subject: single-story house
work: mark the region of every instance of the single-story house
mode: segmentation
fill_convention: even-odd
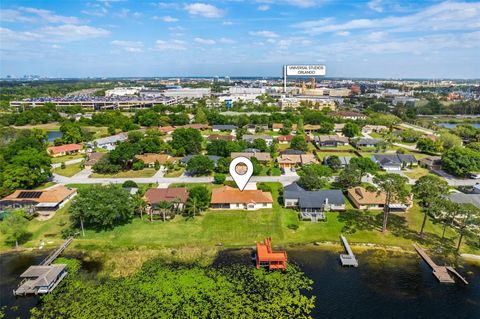
[[[388,131],[388,127],[381,125],[366,125],[362,127],[362,132],[367,134],[375,132],[376,133],[380,133],[384,131]]]
[[[480,194],[475,193],[475,194],[455,193],[453,193],[448,195],[448,197],[452,202],[460,204],[471,204],[477,207],[478,208],[480,208]]]
[[[304,132],[307,133],[315,132],[320,130],[321,128],[321,126],[319,125],[306,124],[305,126],[304,124]]]
[[[0,200],[0,210],[15,209],[22,209],[26,211],[51,212],[56,211],[63,206],[72,198],[77,194],[77,189],[73,188],[68,188],[62,185],[58,185],[52,188],[40,190],[18,190]]]
[[[163,126],[165,127],[161,127],[160,126],[159,131],[164,134],[171,135],[175,129],[173,126]]]
[[[245,157],[249,159],[254,156],[260,163],[267,163],[271,161],[272,159],[270,153],[264,152],[248,152],[244,151],[246,152],[233,152],[229,155],[233,159],[239,157]]]
[[[197,155],[188,155],[184,157],[180,160],[180,163],[186,165],[190,159]],[[208,158],[213,161],[216,166],[218,160],[222,157],[214,155],[213,155],[207,155]]]
[[[321,147],[335,147],[349,145],[349,140],[347,137],[335,135],[319,135],[321,136],[316,136],[315,135],[314,140],[317,145]]]
[[[258,130],[259,132],[268,131],[268,125],[266,124],[250,124],[246,126],[247,133],[248,132],[252,134],[255,134],[257,131]]]
[[[135,154],[135,159],[140,160],[138,161],[143,161],[146,166],[150,167],[154,167],[157,161],[160,165],[164,165],[168,163],[166,162],[175,162],[175,158],[168,154],[147,153],[144,154],[136,155]]]
[[[241,191],[237,188],[233,188],[228,186],[212,189],[211,206],[214,209],[230,209],[237,210],[241,209],[246,210],[271,209],[273,205],[273,199],[271,193],[258,190],[245,190]]]
[[[430,156],[418,160],[419,165],[430,170],[434,170],[441,169],[441,157],[439,156]]]
[[[199,130],[207,130],[211,128],[211,126],[207,124],[193,123],[195,124],[187,124],[179,127],[182,128],[191,128]]]
[[[156,205],[161,202],[165,202],[174,203],[174,209],[183,210],[188,199],[189,195],[188,189],[184,187],[178,187],[176,188],[152,188],[147,190],[144,196],[144,198],[147,204],[147,209],[150,214],[154,214],[159,213],[156,208]]]
[[[214,140],[218,140],[233,141],[237,138],[236,137],[232,135],[213,134],[211,134],[209,135],[208,135],[207,139],[211,141]]]
[[[335,112],[329,113],[330,116],[340,118],[346,120],[366,120],[367,118],[367,116],[363,114],[357,112],[347,111],[337,111],[339,112]]]
[[[340,190],[329,190],[307,191],[295,183],[285,186],[283,195],[284,199],[284,204],[286,208],[298,208],[302,219],[305,220],[317,221],[318,219],[325,220],[325,211],[345,211],[345,200],[343,194]]]
[[[361,187],[357,187],[348,189],[347,194],[353,203],[356,209],[361,209],[380,210],[384,208],[386,201],[386,193],[382,192],[379,193],[375,191],[371,192]],[[408,203],[390,203],[390,211],[394,211],[403,212],[407,210],[411,205],[411,200],[409,200]]]
[[[292,135],[281,135],[283,136],[278,136],[277,139],[278,143],[281,144],[286,144],[290,143],[294,136]]]
[[[116,148],[116,145],[127,140],[127,134],[125,133],[122,133],[115,135],[97,139],[92,142],[90,142],[87,144],[89,148],[93,148],[96,147],[105,149],[110,151]]]
[[[317,161],[314,155],[310,154],[295,155],[291,155],[281,154],[277,159],[277,163],[278,163],[280,168],[287,169],[289,169],[298,166],[317,163]]]
[[[265,140],[265,141],[267,145],[271,145],[273,142],[273,137],[269,135],[243,135],[242,140],[250,143],[254,142],[256,139],[260,139]]]
[[[349,165],[350,161],[353,157],[351,156],[338,156],[339,159],[342,167],[344,168]],[[323,160],[323,164],[326,165],[327,165],[327,161],[330,156],[325,156]]]
[[[376,163],[383,169],[387,171],[397,171],[407,166],[414,166],[418,165],[418,161],[416,159],[414,155],[406,154],[372,154],[372,160]]]
[[[273,123],[272,126],[272,131],[277,132],[278,132],[285,126],[281,123]]]
[[[84,151],[82,144],[66,144],[64,145],[48,147],[47,150],[48,154],[52,157],[57,157],[81,153],[85,153],[85,149]]]
[[[235,132],[237,128],[237,126],[233,125],[214,125],[212,126],[212,130],[213,132],[228,131]]]
[[[87,158],[84,164],[86,168],[90,168],[94,165],[106,155],[106,153],[98,152],[87,153]]]
[[[386,141],[382,139],[368,138],[360,138],[355,142],[355,146],[358,148],[373,148],[377,146],[379,144],[384,142]]]

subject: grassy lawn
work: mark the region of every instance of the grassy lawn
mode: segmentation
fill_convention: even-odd
[[[190,220],[178,215],[173,220],[166,222],[157,221],[152,223],[137,217],[129,224],[118,226],[114,230],[97,232],[87,229],[85,237],[80,237],[74,241],[73,246],[82,249],[96,250],[157,248],[170,247],[198,247],[206,250],[220,244],[227,247],[250,246],[268,236],[272,236],[275,243],[281,245],[307,243],[319,241],[331,241],[338,242],[340,233],[346,234],[352,243],[368,243],[395,246],[411,249],[413,243],[417,241],[426,246],[437,246],[440,242],[443,227],[428,220],[426,228],[425,239],[420,239],[418,235],[424,215],[416,205],[406,213],[391,214],[387,233],[381,233],[382,211],[367,211],[349,210],[345,212],[327,212],[327,221],[315,223],[299,221],[297,211],[284,208],[277,202],[281,186],[277,183],[267,183],[271,187],[274,200],[274,208],[255,211],[233,211],[209,210]],[[68,204],[50,220],[42,222],[30,221],[28,228],[32,235],[24,247],[36,247],[42,238],[48,245],[58,245],[61,241],[61,229],[68,226]],[[456,242],[459,236],[452,230],[447,228],[446,241],[451,248]],[[462,251],[480,254],[480,249],[465,245],[469,240],[465,240]],[[0,248],[7,249],[4,238],[0,233]],[[220,186],[208,184],[209,189]],[[182,186],[191,187],[191,183]]]
[[[52,164],[65,162],[68,161],[81,158],[83,158],[86,156],[83,154],[71,154],[73,155],[68,155],[59,157],[55,157],[51,159],[52,163]]]
[[[421,167],[416,167],[412,169],[410,169],[410,171],[405,172],[405,175],[413,179],[418,179],[423,176],[430,174],[429,170]]]
[[[164,175],[164,177],[178,177],[182,175],[184,173],[185,169],[184,167],[180,167],[180,168],[166,172]]]
[[[383,138],[383,134],[382,136],[381,134],[374,132],[368,134],[373,138]]]
[[[53,173],[55,173],[63,176],[70,177],[76,174],[81,171],[81,163],[74,163],[76,164],[68,165],[63,169],[61,167],[53,169]]]
[[[323,160],[324,157],[333,156],[333,155],[340,156],[345,156],[356,157],[358,156],[354,153],[348,152],[340,152],[342,151],[336,152],[326,152],[316,151],[317,155],[320,160]]]
[[[133,178],[152,177],[157,171],[153,168],[144,168],[146,169],[136,171],[132,170],[124,171],[122,171],[116,174],[103,174],[93,173],[88,177],[95,178]]]

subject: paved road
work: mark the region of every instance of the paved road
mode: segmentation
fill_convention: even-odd
[[[87,184],[122,183],[128,180],[132,180],[138,183],[146,184],[151,183],[167,184],[176,183],[213,183],[213,177],[191,177],[185,176],[169,178],[162,177],[134,178],[88,178],[88,175],[80,173],[71,177],[67,177],[56,174],[53,174],[53,182],[60,184]],[[250,182],[279,182],[285,185],[291,184],[293,182],[298,180],[299,176],[253,176],[250,180]],[[232,180],[230,176],[226,180]]]
[[[467,179],[455,177],[442,170],[433,170],[434,173],[442,177],[447,181],[450,186],[473,186],[479,183],[480,183],[480,180],[471,179]]]

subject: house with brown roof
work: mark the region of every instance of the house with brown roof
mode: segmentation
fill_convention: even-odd
[[[318,131],[321,129],[321,126],[319,125],[306,124],[305,123],[304,128],[305,133],[310,133]]]
[[[283,136],[278,136],[277,139],[278,143],[281,144],[287,144],[291,142],[294,136],[292,135],[281,135]]]
[[[367,191],[364,187],[356,187],[348,189],[347,194],[348,198],[352,201],[353,205],[358,209],[379,210],[384,209],[386,202],[386,192]],[[405,203],[401,203],[393,201],[389,206],[390,211],[396,211],[403,212],[407,210],[411,205],[411,198]]]
[[[143,161],[146,166],[151,167],[155,167],[155,163],[157,162],[161,165],[164,165],[169,162],[175,162],[176,158],[168,154],[144,153],[146,154],[135,155],[135,159],[140,160],[138,161]]]
[[[193,123],[195,124],[187,124],[179,127],[184,128],[191,128],[199,130],[207,130],[211,128],[211,126],[207,124]]]
[[[228,186],[212,189],[211,206],[212,209],[218,209],[247,210],[270,209],[273,207],[273,200],[271,192],[266,192],[259,190],[247,190],[241,191],[237,188],[233,188]]]
[[[77,189],[73,188],[68,188],[62,185],[58,185],[52,188],[40,190],[18,190],[0,200],[0,210],[15,209],[22,209],[31,212],[37,211],[38,212],[53,212],[64,206],[67,202],[77,194]]]
[[[207,139],[211,141],[214,140],[218,140],[233,141],[237,138],[236,137],[232,135],[213,134],[211,134],[209,135],[208,135]]]
[[[183,210],[188,199],[189,193],[187,188],[183,187],[178,187],[176,188],[152,188],[147,190],[144,196],[144,198],[147,203],[147,211],[151,214],[159,214],[159,211],[156,206],[161,202],[167,202],[173,204],[173,209],[179,210]]]
[[[94,165],[101,159],[106,155],[106,153],[98,152],[87,153],[87,159],[84,164],[86,168],[90,168]]]
[[[173,126],[163,126],[165,127],[161,127],[160,126],[159,131],[164,134],[171,135],[172,133],[175,129]]]
[[[249,159],[252,157],[254,157],[261,163],[267,163],[271,161],[272,159],[270,153],[264,152],[232,152],[230,156],[233,159],[239,157],[245,157]]]
[[[277,164],[278,162],[280,168],[286,169],[290,169],[295,167],[298,166],[318,163],[318,162],[314,155],[310,154],[281,154],[277,159]]]
[[[52,157],[57,157],[81,153],[85,153],[85,149],[84,151],[82,144],[66,144],[64,145],[48,147],[47,150],[48,154]]]
[[[272,131],[277,132],[278,132],[285,126],[281,123],[273,123],[272,126]]]

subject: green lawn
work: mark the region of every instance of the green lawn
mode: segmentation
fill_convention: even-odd
[[[76,174],[81,171],[81,167],[82,163],[74,163],[76,164],[67,165],[63,170],[61,167],[53,169],[53,172],[60,175],[68,177],[70,177]]]
[[[73,246],[80,249],[99,250],[104,251],[112,249],[158,249],[166,247],[195,247],[207,250],[219,245],[228,247],[251,246],[257,241],[271,235],[276,244],[282,245],[323,241],[339,242],[339,234],[346,234],[352,243],[369,243],[402,247],[410,250],[413,242],[417,241],[426,246],[439,245],[443,226],[427,221],[425,240],[421,240],[418,236],[423,216],[417,204],[406,213],[392,214],[389,219],[389,230],[384,234],[380,232],[382,217],[382,211],[365,212],[354,210],[346,212],[327,212],[327,221],[315,223],[299,221],[296,211],[283,208],[277,201],[281,185],[277,183],[267,183],[272,189],[275,208],[255,211],[224,211],[210,210],[195,218],[188,220],[181,216],[165,223],[158,221],[151,223],[145,217],[142,221],[137,217],[129,224],[119,226],[110,231],[95,232],[87,229],[85,237],[80,237],[74,241]],[[49,246],[61,242],[61,229],[68,227],[68,204],[50,220],[42,222],[31,221],[28,227],[32,235],[24,247],[36,247],[42,238]],[[456,242],[457,234],[448,228],[446,241],[451,248]],[[465,240],[461,251],[479,254],[480,250],[466,244],[469,240]],[[1,248],[7,249],[3,237],[0,233]],[[209,189],[219,186],[208,184]],[[193,186],[186,183],[187,187]]]
[[[357,155],[355,153],[351,152],[344,152],[340,151],[336,152],[326,152],[316,151],[317,155],[320,160],[323,160],[324,157],[333,156],[333,155],[340,156],[344,156],[357,157]]]
[[[410,169],[410,171],[405,172],[405,175],[413,179],[418,179],[423,176],[430,174],[430,171],[427,169],[420,167],[417,167]]]
[[[180,167],[180,168],[166,172],[164,175],[164,177],[178,177],[182,175],[184,173],[185,169],[184,167]]]
[[[152,177],[157,171],[153,168],[144,168],[146,169],[136,171],[134,170],[122,171],[116,174],[103,174],[93,173],[89,176],[92,178],[133,178]]]
[[[68,161],[76,159],[83,158],[85,157],[85,154],[72,154],[74,155],[69,155],[58,157],[54,157],[51,159],[52,163],[52,164],[65,162]]]

